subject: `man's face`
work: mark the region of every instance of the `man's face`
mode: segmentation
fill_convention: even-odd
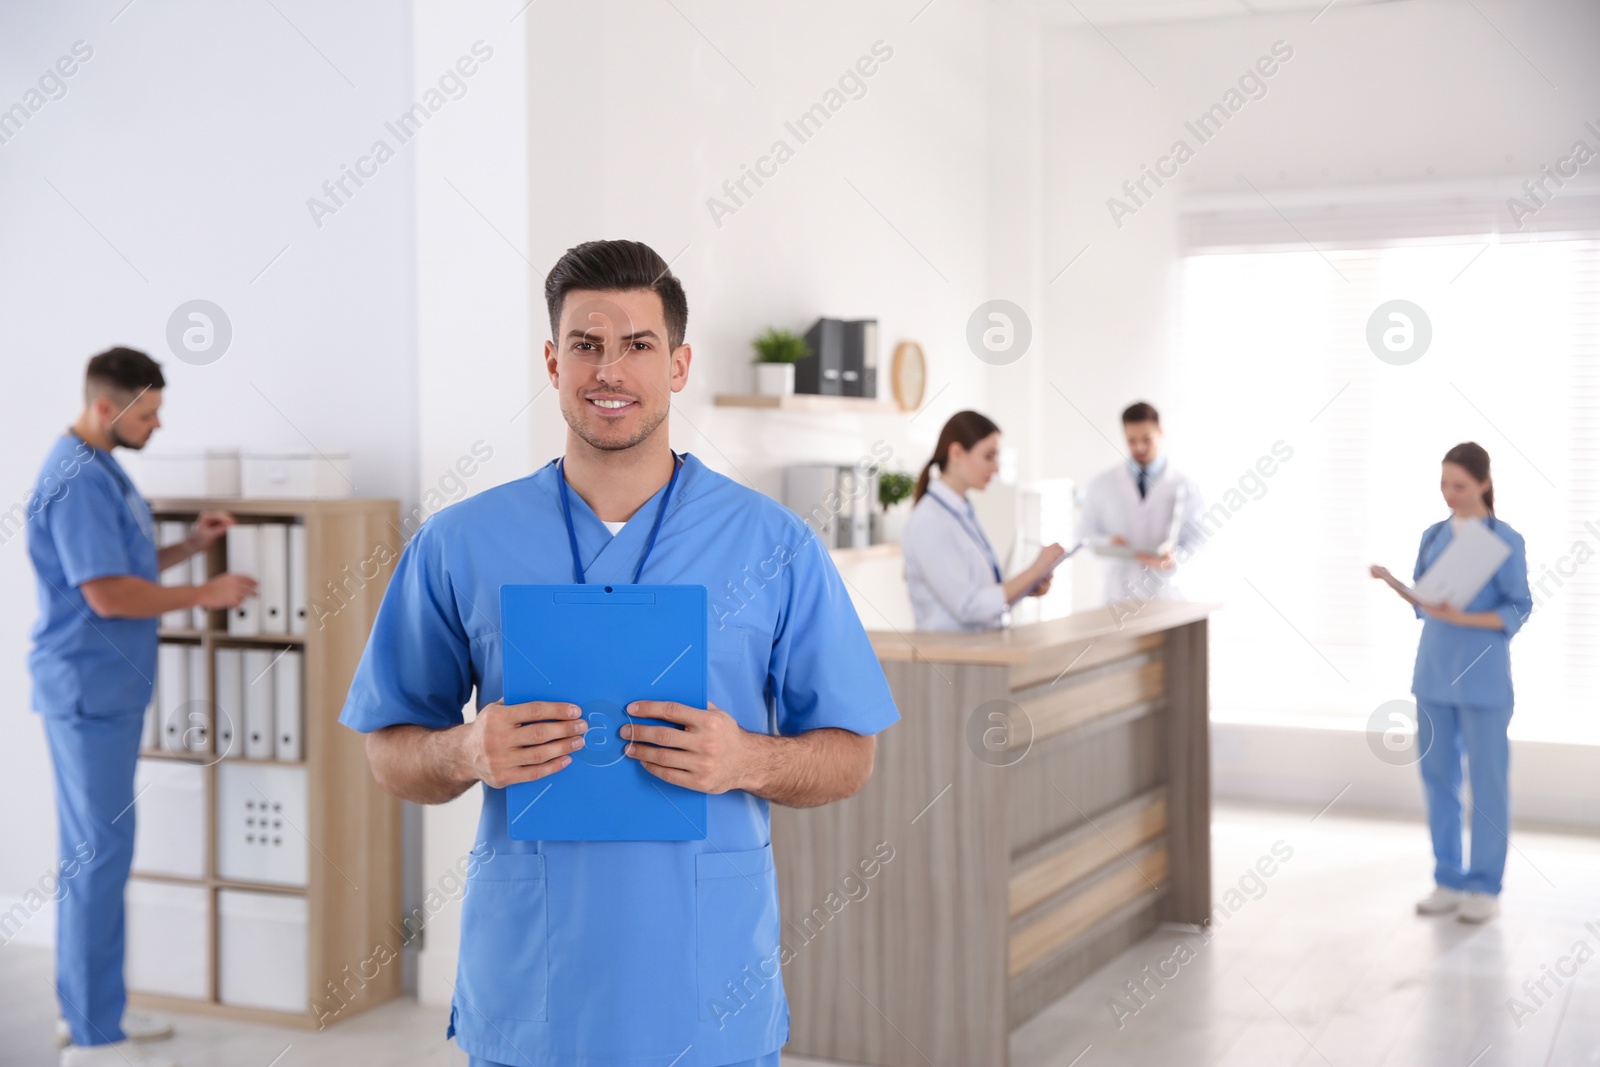
[[[114,446],[137,450],[145,446],[153,433],[161,424],[158,413],[162,402],[162,389],[148,389],[129,397],[115,396],[100,397],[95,402],[101,417],[108,421],[108,434]]]
[[[617,451],[630,448],[649,438],[668,416],[671,395],[686,385],[691,353],[688,344],[670,350],[662,303],[655,291],[643,289],[614,292],[575,290],[568,293],[563,301],[557,338],[544,346],[550,381],[557,387],[561,411],[570,428],[585,442],[598,450]]]
[[[1141,466],[1147,465],[1155,461],[1159,455],[1162,432],[1158,424],[1151,420],[1124,424],[1125,436],[1130,457]]]

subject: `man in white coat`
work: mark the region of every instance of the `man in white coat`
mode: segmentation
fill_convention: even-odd
[[[1087,486],[1080,521],[1080,536],[1096,548],[1103,575],[1105,602],[1183,598],[1177,580],[1178,563],[1189,558],[1205,538],[1198,521],[1203,512],[1203,501],[1196,482],[1173,469],[1162,451],[1163,433],[1156,408],[1140,400],[1121,413],[1129,459],[1095,477]]]

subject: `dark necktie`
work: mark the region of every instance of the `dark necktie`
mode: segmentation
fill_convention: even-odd
[[[1141,500],[1146,499],[1147,489],[1147,467],[1140,465],[1137,478],[1137,487]]]

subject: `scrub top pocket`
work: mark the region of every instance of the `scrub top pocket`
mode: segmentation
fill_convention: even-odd
[[[760,849],[736,852],[706,852],[696,856],[697,982],[700,1020],[725,1020],[748,1011],[755,1019],[765,1018],[782,998],[779,908],[771,843]]]
[[[549,977],[548,898],[544,854],[500,852],[482,863],[477,872],[468,879],[461,920],[461,943],[476,946],[472,953],[461,953],[456,991],[457,1007],[467,1013],[495,1020],[543,1021],[547,1020]]]

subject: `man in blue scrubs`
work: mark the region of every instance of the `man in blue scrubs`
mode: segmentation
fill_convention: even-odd
[[[162,586],[159,574],[211,545],[233,521],[226,513],[203,513],[194,534],[184,542],[157,548],[150,509],[110,453],[114,447],[141,449],[158,426],[164,380],[159,365],[142,352],[118,347],[91,358],[86,373],[85,406],[74,425],[54,445],[24,506],[29,554],[36,574],[40,615],[31,637],[32,707],[42,716],[54,765],[63,887],[57,910],[57,982],[64,1067],[120,1067],[171,1064],[128,1043],[169,1036],[170,1025],[155,1016],[124,1008],[124,893],[134,845],[134,774],[143,721],[155,674],[158,616],[172,609],[234,607],[255,589],[252,578],[223,574],[201,586]]]
[[[389,790],[416,803],[443,803],[483,783],[477,852],[489,856],[469,878],[450,1031],[475,1065],[646,1067],[776,1064],[789,1029],[768,802],[811,807],[849,797],[870,778],[877,732],[899,719],[885,680],[834,564],[814,534],[793,512],[668,448],[669,399],[688,382],[687,305],[681,285],[655,251],[633,241],[603,241],[569,249],[545,280],[553,340],[544,346],[545,366],[569,429],[563,460],[441,511],[422,526],[397,564],[340,721],[364,733],[374,777]],[[564,703],[503,704],[498,592],[502,583],[703,584],[710,601],[709,708],[643,700],[627,710],[683,727],[622,725],[624,753],[664,780],[708,794],[707,839],[690,841],[522,841],[509,837],[506,786],[560,774],[604,726]],[[467,723],[462,710],[476,689],[476,716]],[[596,649],[621,661],[628,647]]]

